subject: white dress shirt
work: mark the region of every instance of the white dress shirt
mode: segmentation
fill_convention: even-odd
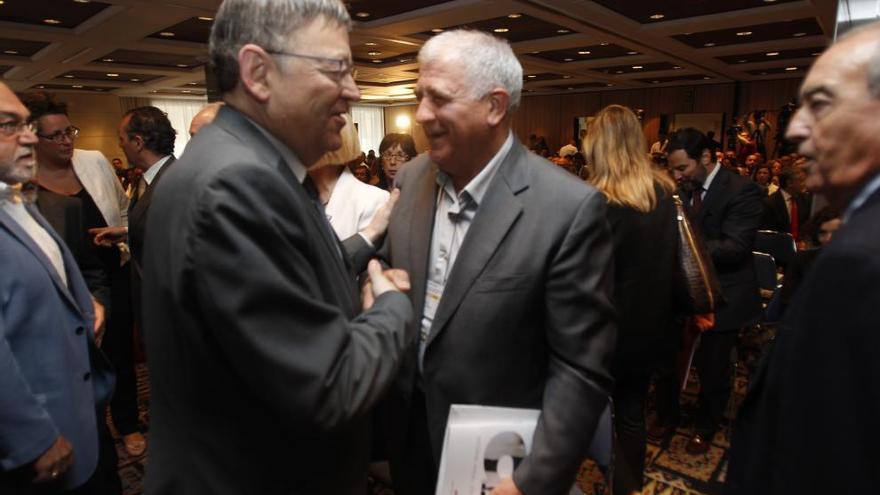
[[[0,181],[0,208],[8,214],[26,233],[38,246],[48,259],[65,286],[68,284],[63,256],[60,247],[53,237],[30,214],[19,196],[10,193],[10,186]]]
[[[379,188],[362,182],[355,177],[348,167],[344,167],[325,207],[325,213],[331,225],[340,239],[345,239],[365,229],[372,219],[376,212],[388,199],[391,194]]]

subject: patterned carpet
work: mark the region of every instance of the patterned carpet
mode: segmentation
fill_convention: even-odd
[[[689,383],[681,398],[683,420],[675,435],[662,444],[649,442],[647,449],[644,495],[679,495],[720,494],[723,490],[729,444],[729,418],[723,429],[716,434],[708,453],[701,456],[691,456],[685,452],[685,446],[693,431],[692,417],[695,410],[698,385],[697,373],[692,373]],[[125,495],[141,495],[149,448],[143,456],[132,458],[125,452],[121,440],[117,440],[117,451],[119,455],[119,470]],[[602,476],[591,462],[586,462],[577,479],[585,494],[607,493]],[[145,365],[138,365],[138,392],[142,424],[149,424],[149,402],[148,375]],[[732,415],[742,401],[747,383],[746,375],[742,366],[738,366],[734,386],[734,392],[727,414]],[[394,495],[390,489],[378,483],[370,482],[369,494]],[[653,418],[652,406],[649,402],[649,423]]]

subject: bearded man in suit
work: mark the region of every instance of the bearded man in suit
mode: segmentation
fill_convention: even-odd
[[[419,104],[416,118],[429,140],[430,152],[414,159],[395,178],[402,195],[392,218],[383,251],[392,265],[412,273],[412,305],[417,318],[412,328],[420,337],[405,353],[403,368],[387,403],[389,452],[396,493],[403,495],[433,493],[450,404],[469,404],[541,409],[532,450],[493,494],[567,494],[588,448],[612,386],[609,368],[616,335],[611,295],[611,240],[601,193],[530,152],[513,136],[511,123],[520,98],[523,70],[506,41],[476,32],[450,30],[429,40],[419,53],[420,75],[416,91]]]

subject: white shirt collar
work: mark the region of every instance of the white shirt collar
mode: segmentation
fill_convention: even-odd
[[[142,176],[147,185],[151,185],[156,176],[164,165],[173,155],[166,155],[160,159],[152,165],[144,172]]]
[[[702,186],[703,190],[707,192],[709,189],[711,184],[721,167],[719,163],[716,162],[713,169],[709,173],[704,181]]]
[[[284,161],[290,168],[299,182],[301,183],[305,180],[307,173],[307,169],[292,150],[265,129],[243,113],[241,114],[252,123],[267,139],[279,153]]]
[[[479,205],[485,195],[499,165],[506,156],[512,147],[513,141],[513,135],[511,130],[500,148],[483,169],[458,193],[458,197],[462,197],[466,192],[475,205]],[[449,176],[441,170],[438,170],[437,180],[438,184],[454,197],[454,189]]]
[[[867,183],[853,200],[848,205],[842,218],[842,222],[846,223],[853,213],[865,203],[876,191],[880,190],[880,173],[878,173],[870,180]]]

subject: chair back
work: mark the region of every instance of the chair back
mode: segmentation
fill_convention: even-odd
[[[755,240],[754,250],[763,253],[767,253],[773,257],[778,266],[784,266],[793,259],[797,251],[797,246],[791,234],[783,232],[779,232],[768,230],[758,230]]]
[[[766,253],[754,251],[753,255],[755,266],[755,270],[759,288],[769,291],[775,291],[778,285],[777,280],[776,273],[777,264],[772,255]]]

